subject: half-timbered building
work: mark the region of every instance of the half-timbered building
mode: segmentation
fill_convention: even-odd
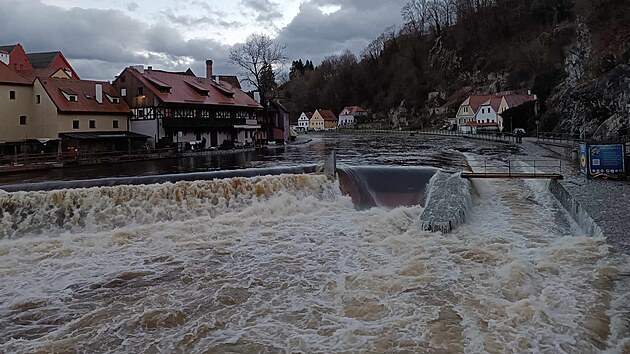
[[[204,142],[208,146],[214,147],[222,145],[224,141],[244,143],[253,143],[260,127],[256,119],[263,107],[245,93],[230,80],[222,80],[218,77],[212,78],[212,61],[208,59],[206,77],[197,77],[190,69],[185,72],[170,72],[137,66],[128,67],[119,75],[113,83],[119,94],[131,107],[133,115],[130,121],[130,131],[152,137],[152,143],[162,146],[178,143]]]

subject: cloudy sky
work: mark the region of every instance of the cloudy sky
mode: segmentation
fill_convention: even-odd
[[[21,43],[27,52],[61,50],[82,78],[111,80],[127,66],[139,64],[150,65],[157,69],[182,70],[191,67],[197,75],[205,75],[204,59],[214,59],[216,74],[237,74],[237,69],[228,65],[227,60],[230,47],[243,42],[250,33],[265,33],[285,44],[291,60],[310,59],[317,63],[326,56],[348,49],[358,54],[387,27],[401,24],[400,10],[408,0],[107,0],[0,0],[0,45]]]

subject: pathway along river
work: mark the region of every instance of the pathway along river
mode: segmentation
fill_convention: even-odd
[[[621,353],[630,351],[629,257],[610,251],[603,239],[586,237],[540,181],[484,181],[475,184],[477,194],[468,223],[445,235],[423,231],[417,221],[424,208],[417,206],[357,208],[349,197],[342,195],[339,184],[319,175],[287,175],[143,186],[128,186],[0,195],[3,214],[0,247],[0,352],[261,353],[322,353],[347,352],[399,353],[506,352],[589,353],[602,352]],[[318,139],[307,146],[287,148],[287,154],[243,161],[240,168],[319,161],[336,145],[341,163],[357,166],[392,165],[424,165],[451,169],[462,163],[462,152],[505,158],[507,154],[466,141],[421,137],[366,135],[336,135]]]

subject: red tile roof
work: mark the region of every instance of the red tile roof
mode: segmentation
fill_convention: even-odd
[[[317,110],[321,113],[320,114],[325,121],[333,121],[337,122],[338,120],[337,118],[331,110]]]
[[[358,106],[347,106],[349,107],[345,107],[342,112],[347,112],[346,115],[351,115],[353,116],[358,113],[362,112],[366,112],[365,110]]]
[[[263,108],[257,102],[235,86],[226,81],[221,81],[220,84],[210,79],[192,76],[188,74],[175,73],[158,70],[145,70],[142,74],[134,68],[126,68],[141,81],[162,101],[166,103],[175,103],[184,104],[191,103],[207,105],[224,105],[253,108]],[[167,88],[169,92],[160,91],[157,86]]]
[[[476,112],[480,106],[489,100],[496,97],[498,97],[494,95],[473,95],[469,96],[469,106],[471,107],[472,111],[472,112]]]
[[[499,97],[494,97],[488,100],[479,106],[479,108],[483,106],[490,106],[495,110],[493,111],[498,112],[502,101],[502,97],[498,96]]]
[[[108,82],[93,81],[85,80],[74,80],[51,78],[39,78],[39,80],[49,96],[55,104],[59,112],[78,113],[115,114],[130,114],[131,112],[128,106],[123,100],[119,99],[119,103],[112,103],[107,96],[118,97],[118,94],[114,87]],[[96,90],[96,84],[101,84],[103,87],[103,103],[98,103],[95,98]],[[66,99],[62,92],[71,93],[76,93],[77,97],[77,102],[71,102]]]
[[[509,107],[509,108],[513,108],[527,102],[534,101],[536,96],[532,95],[521,95],[515,94],[513,95],[509,95],[505,96],[506,101]]]
[[[17,72],[2,62],[0,62],[0,83],[14,84],[23,85],[29,85],[32,83]]]

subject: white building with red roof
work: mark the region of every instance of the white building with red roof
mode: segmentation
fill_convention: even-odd
[[[354,125],[358,118],[367,116],[367,111],[362,108],[358,106],[348,106],[341,111],[339,115],[338,126],[341,127],[346,126],[350,126]]]
[[[459,131],[465,133],[475,133],[479,131],[503,131],[505,127],[501,113],[507,110],[518,106],[524,103],[537,100],[537,96],[530,93],[524,94],[520,94],[512,91],[488,95],[470,95],[460,106],[456,117],[456,121],[459,127]]]

